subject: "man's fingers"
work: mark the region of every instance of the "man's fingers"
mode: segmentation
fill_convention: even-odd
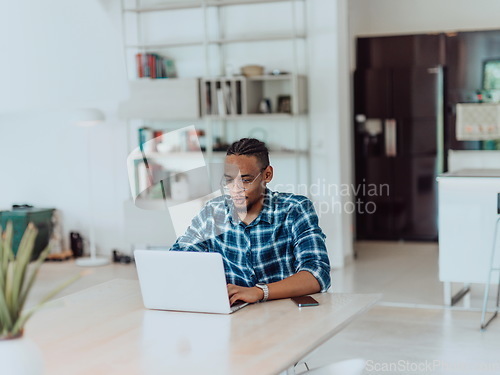
[[[232,284],[228,284],[227,287],[227,289],[229,297],[230,297],[236,293],[237,293],[238,289],[237,286],[236,286]]]
[[[238,299],[238,294],[233,294],[235,295],[231,296],[230,301],[230,305],[233,305]]]

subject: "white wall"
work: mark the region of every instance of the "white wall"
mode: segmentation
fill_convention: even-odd
[[[120,30],[113,28],[97,0],[89,0],[72,3],[62,0],[47,0],[42,4],[37,0],[9,1],[5,10],[1,14],[1,26],[7,28],[0,43],[10,57],[1,61],[2,74],[11,76],[2,80],[0,88],[0,158],[2,165],[0,181],[0,209],[9,209],[13,203],[28,203],[40,207],[57,208],[62,212],[65,246],[69,248],[68,231],[78,230],[87,238],[89,226],[89,179],[92,187],[90,192],[95,214],[96,240],[99,253],[109,253],[114,247],[123,248],[122,202],[128,195],[128,186],[121,182],[126,181],[126,134],[122,123],[117,122],[114,115],[118,102],[127,96],[127,83],[118,35]],[[88,106],[99,108],[107,113],[107,121],[90,130],[92,152],[87,151],[86,129],[75,126],[76,109]],[[89,159],[92,166],[92,173],[88,174],[87,165]]]
[[[14,203],[28,203],[41,208],[57,208],[62,212],[65,245],[69,247],[68,232],[76,229],[87,239],[89,224],[89,194],[88,183],[90,179],[92,185],[91,194],[94,211],[97,249],[99,253],[108,253],[114,248],[123,248],[123,228],[122,201],[128,197],[128,191],[126,169],[126,142],[122,124],[113,119],[110,112],[106,122],[89,129],[92,151],[88,155],[86,128],[75,126],[70,112],[43,112],[19,115],[0,116],[0,157],[2,161],[2,169],[0,189],[0,208],[7,209]],[[87,163],[89,159],[92,167],[91,176],[88,172]]]
[[[361,36],[374,35],[409,34],[433,32],[490,29],[500,29],[500,2],[496,0],[477,0],[473,1],[467,0],[350,0],[351,25],[353,34]]]
[[[347,0],[332,1],[326,0],[309,1],[309,20],[310,104],[310,115],[312,139],[311,154],[312,152],[313,183],[319,180],[323,185],[334,187],[352,184],[352,145],[350,121],[349,54],[348,49]],[[352,256],[352,226],[353,218],[345,209],[349,210],[349,203],[353,197],[334,197],[327,192],[316,198],[330,205],[331,211],[320,217],[323,229],[326,233],[331,262],[334,267],[342,267],[347,259]],[[332,198],[341,204],[341,210],[332,205]]]
[[[83,130],[72,125],[68,114],[42,113],[35,115],[0,117],[0,159],[3,163],[0,193],[0,208],[9,207],[12,203],[25,202],[41,207],[56,207],[63,211],[65,231],[77,230],[87,234],[88,193],[87,184],[89,177],[86,168],[87,155]],[[335,185],[351,183],[351,155],[348,66],[347,43],[347,0],[333,2],[328,0],[308,1],[309,54],[310,74],[309,82],[312,158],[312,172],[313,182],[319,180],[322,184]],[[123,203],[129,196],[128,180],[126,175],[127,131],[124,122],[116,119],[111,108],[107,122],[91,130],[93,150],[90,156],[92,165],[92,184],[91,195],[94,203],[96,223],[96,240],[99,253],[108,253],[114,248],[127,251],[128,245],[124,239]],[[327,242],[333,267],[342,267],[346,258],[352,255],[352,218],[341,211],[329,211],[321,216],[321,224],[328,237]],[[275,50],[288,48],[284,43],[259,44],[258,59],[271,56],[270,64],[291,68],[291,59],[277,60]],[[121,27],[119,0],[101,0],[117,30]],[[235,46],[227,51],[235,56],[234,64],[239,65],[243,62],[239,49]],[[323,196],[315,199],[331,203],[331,197]],[[290,133],[285,131],[283,137]]]

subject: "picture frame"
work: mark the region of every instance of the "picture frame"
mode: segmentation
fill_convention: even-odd
[[[494,59],[488,59],[483,62],[482,76],[483,86],[484,90],[500,90],[500,58],[496,58]]]
[[[292,113],[292,107],[291,96],[289,95],[279,95],[277,99],[277,112],[280,113]]]

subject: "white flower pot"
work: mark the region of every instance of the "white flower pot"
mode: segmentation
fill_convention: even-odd
[[[43,358],[40,350],[36,344],[28,338],[22,336],[18,338],[0,340],[0,374],[25,375],[42,375],[44,370]]]

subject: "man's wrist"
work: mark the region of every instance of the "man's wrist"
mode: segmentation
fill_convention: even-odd
[[[257,302],[261,301],[264,297],[264,292],[261,288],[254,286],[256,287],[252,287],[257,290],[257,293],[258,297]]]

